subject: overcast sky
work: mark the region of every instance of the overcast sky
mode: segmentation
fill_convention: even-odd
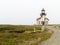
[[[56,22],[56,24],[60,23],[60,0],[0,0],[0,24],[29,24],[27,25],[31,24],[35,24],[36,22],[36,17],[37,19],[40,15],[41,9],[44,8],[45,9],[47,14],[46,17],[48,17],[50,19],[49,23],[51,23],[55,24]]]

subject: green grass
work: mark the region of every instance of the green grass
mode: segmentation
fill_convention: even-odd
[[[4,45],[17,45],[18,43],[23,44],[24,44],[24,41],[28,41],[33,40],[39,37],[40,39],[41,37],[41,41],[43,41],[49,38],[50,36],[51,35],[46,33],[46,34],[41,33],[37,33],[33,34],[35,33],[25,34],[11,34],[7,33],[9,34],[4,34],[0,35],[0,44],[4,43]]]
[[[34,30],[34,26],[32,25],[0,25],[0,31],[11,30],[22,30],[29,31],[33,31]],[[40,29],[41,31],[41,26],[35,26],[35,27],[38,31]]]
[[[51,35],[50,33],[47,33],[48,29],[44,29],[46,30],[43,32],[39,32],[33,33],[35,32],[27,33],[9,33],[9,31],[16,31],[16,30],[20,31],[24,30],[25,31],[33,31],[34,26],[30,26],[26,25],[28,26],[24,25],[15,26],[17,25],[13,26],[15,25],[0,25],[0,45],[37,45],[39,43],[37,42],[29,44],[30,42],[28,41],[33,41],[38,38],[42,38],[41,39],[39,42],[40,44],[40,42],[45,40],[49,38]],[[39,26],[34,27],[38,30],[41,30],[41,27]],[[27,40],[27,44],[26,42]],[[28,44],[28,42],[29,42],[29,43]]]

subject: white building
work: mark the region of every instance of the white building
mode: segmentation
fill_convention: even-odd
[[[40,17],[36,19],[37,23],[37,25],[43,25],[41,24],[46,25],[47,25],[49,20],[46,16],[45,10],[43,8],[41,11]]]

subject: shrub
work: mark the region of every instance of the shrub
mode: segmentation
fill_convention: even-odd
[[[18,31],[9,31],[9,33],[21,33],[25,32],[25,30],[22,30]]]

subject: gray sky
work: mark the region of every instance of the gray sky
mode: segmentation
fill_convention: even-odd
[[[46,16],[50,19],[49,23],[51,23],[55,24],[56,22],[56,24],[60,23],[60,0],[0,0],[0,24],[32,24],[36,23],[36,17],[37,19],[40,15],[40,12],[42,8],[45,8],[47,15]]]

